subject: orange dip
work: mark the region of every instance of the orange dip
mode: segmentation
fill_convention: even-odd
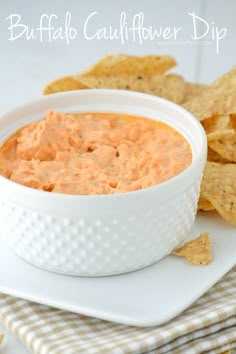
[[[192,158],[191,149],[185,138],[171,127],[161,122],[157,122],[146,118],[110,113],[91,113],[65,114],[49,111],[45,119],[31,124],[18,131],[7,140],[0,149],[0,174],[20,184],[42,190],[61,193],[86,195],[103,194],[112,194],[137,190],[153,186],[169,179],[179,174],[191,164]]]

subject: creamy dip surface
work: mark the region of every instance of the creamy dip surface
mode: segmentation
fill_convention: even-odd
[[[38,122],[33,123],[23,128],[10,137],[0,148],[0,174],[20,184],[45,191],[70,194],[88,195],[101,194],[112,194],[133,191],[156,185],[177,175],[187,168],[192,163],[192,155],[190,146],[184,137],[171,127],[161,122],[141,117],[112,113],[90,113],[64,114],[52,111],[48,111],[46,118]]]

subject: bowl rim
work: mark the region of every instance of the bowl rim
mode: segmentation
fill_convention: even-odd
[[[187,114],[198,129],[200,133],[202,141],[202,147],[201,151],[192,163],[182,172],[168,180],[152,186],[138,190],[113,194],[86,195],[59,193],[53,193],[22,185],[11,180],[1,175],[0,176],[0,184],[8,190],[11,188],[16,193],[23,193],[25,196],[38,197],[43,200],[50,198],[53,203],[53,199],[57,203],[65,201],[69,202],[72,201],[95,201],[93,200],[100,201],[109,200],[114,198],[119,199],[127,198],[129,196],[139,196],[141,197],[145,194],[152,194],[154,190],[157,191],[170,191],[177,188],[176,187],[182,180],[186,179],[195,172],[198,168],[203,169],[206,161],[207,147],[207,141],[205,132],[201,124],[193,114],[177,104],[173,102],[157,96],[153,96],[149,94],[133,91],[110,89],[86,89],[82,90],[76,90],[57,93],[51,95],[43,96],[42,97],[25,103],[3,113],[0,117],[0,121],[8,116],[17,112],[18,110],[47,101],[50,102],[52,98],[54,99],[62,97],[92,94],[90,95],[98,94],[102,95],[105,94],[109,94],[141,97],[164,104],[183,114]],[[188,139],[185,137],[189,144],[191,145]]]

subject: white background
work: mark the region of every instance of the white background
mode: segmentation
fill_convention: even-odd
[[[135,0],[84,0],[80,1],[72,0],[61,1],[51,0],[30,1],[10,0],[6,1],[0,0],[0,113],[10,109],[15,106],[41,96],[44,85],[49,81],[58,77],[78,72],[94,62],[108,52],[117,53],[121,52],[140,55],[149,53],[156,54],[171,54],[178,60],[178,67],[173,70],[183,75],[188,80],[209,83],[236,64],[236,0]],[[130,40],[123,45],[119,40],[86,40],[83,35],[83,29],[86,18],[94,11],[98,12],[95,20],[91,22],[91,33],[99,28],[110,25],[118,27],[120,14],[123,10],[126,14],[129,26],[130,26],[134,15],[142,11],[145,17],[144,26],[163,27],[182,27],[181,33],[178,38],[181,41],[170,44],[166,41],[160,45],[160,40],[147,40],[141,45]],[[46,14],[54,14],[59,17],[54,23],[55,27],[64,26],[65,15],[68,10],[72,15],[71,25],[79,30],[78,37],[68,45],[65,40],[58,40],[50,43],[45,39],[42,44],[39,40],[26,40],[24,36],[14,41],[10,41],[9,21],[4,21],[10,14],[21,14],[22,24],[27,24],[31,28],[38,28],[41,15]],[[187,43],[193,34],[193,24],[192,17],[187,13],[194,13],[208,22],[211,30],[213,21],[215,27],[228,29],[226,37],[220,41],[219,54],[216,53],[216,44],[210,34],[201,40],[209,41],[208,45],[200,44],[198,40],[193,43]],[[7,339],[3,354],[23,354],[28,353],[19,342],[7,334]]]

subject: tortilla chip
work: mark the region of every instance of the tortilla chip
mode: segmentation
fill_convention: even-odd
[[[201,196],[207,199],[214,207],[217,211],[226,221],[235,226],[236,226],[236,164],[223,164],[215,162],[210,162],[208,161],[204,170],[203,178],[201,186]]]
[[[217,131],[219,131],[230,128],[230,115],[217,115],[210,118],[206,119],[201,122],[207,134]]]
[[[234,137],[235,133],[236,132],[232,129],[224,129],[226,130],[217,131],[207,134],[207,137],[208,143],[217,141],[217,142],[222,140],[227,142],[232,139],[228,139]],[[210,144],[211,148],[215,150],[214,148],[214,144]],[[232,159],[231,161],[233,161]]]
[[[208,145],[212,148],[212,150],[216,152],[223,159],[230,162],[235,162],[236,154],[236,115],[229,115],[227,119],[227,124],[225,121],[224,127],[222,124],[219,128],[219,130],[222,129],[222,136],[217,139],[212,139],[215,141]],[[226,138],[226,129],[230,130],[231,131]]]
[[[228,160],[221,157],[218,153],[213,150],[208,146],[208,153],[207,160],[210,161],[215,162],[226,163],[230,162]]]
[[[231,116],[230,114],[230,127],[234,129],[236,132],[236,114],[232,114]]]
[[[4,334],[0,333],[0,346],[2,343],[4,338]]]
[[[200,197],[198,203],[198,211],[211,211],[215,210],[214,206],[204,197],[200,195]]]
[[[216,159],[217,158],[210,158],[211,161],[215,161],[236,162],[236,121],[235,116],[227,115],[217,115],[207,119],[205,119],[201,122],[207,134],[208,144],[210,149],[216,153],[220,158]]]
[[[135,76],[126,75],[107,77],[106,76],[98,77],[90,75],[82,75],[84,74],[76,76],[78,80],[88,87],[93,88],[102,89],[100,88],[119,89],[128,90],[146,93],[168,99],[172,101],[177,103],[181,103],[185,95],[185,89],[186,91],[185,83],[182,77],[178,75],[172,74],[165,76],[161,75],[149,76],[133,75]]]
[[[60,78],[50,82],[46,85],[43,91],[43,94],[46,95],[60,92],[67,91],[83,89],[89,88],[83,84],[76,80],[71,76],[67,76],[67,77]]]
[[[232,70],[227,73],[214,82],[213,85],[209,86],[203,93],[188,101],[183,105],[185,108],[191,112],[201,121],[216,115],[236,114],[236,65]]]
[[[201,122],[204,128],[207,135],[208,142],[219,140],[222,138],[227,137],[231,137],[235,134],[234,130],[231,126],[231,120],[230,115],[218,115],[213,117],[206,119]]]
[[[184,103],[193,98],[199,95],[205,91],[208,87],[208,85],[202,84],[198,84],[187,82],[186,83],[186,91],[185,96],[183,102]]]
[[[232,350],[227,350],[221,353],[219,354],[232,354]]]
[[[222,136],[220,139],[211,141],[209,143],[210,148],[219,154],[222,158],[227,160],[230,162],[236,162],[236,135],[234,129],[232,133],[227,136]]]
[[[111,55],[113,54],[109,54],[80,74],[88,76],[99,77],[108,77],[125,75],[129,75],[134,76],[139,75],[143,76],[144,75],[149,76],[156,75],[160,75],[164,73],[176,65],[176,62],[174,58],[167,56],[156,56],[152,55],[144,56],[131,56],[123,54]]]
[[[208,232],[203,232],[198,238],[188,242],[178,249],[173,252],[172,254],[177,256],[184,257],[185,257],[188,263],[198,265],[207,265],[212,262],[211,242],[210,239]]]

